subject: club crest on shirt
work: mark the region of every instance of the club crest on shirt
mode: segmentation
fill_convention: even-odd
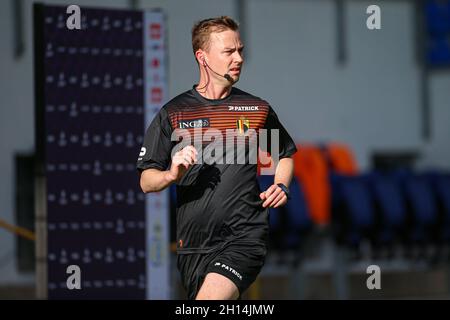
[[[236,122],[237,128],[239,133],[241,134],[245,134],[248,130],[250,127],[250,121],[245,117],[240,117]]]

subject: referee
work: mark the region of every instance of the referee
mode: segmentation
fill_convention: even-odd
[[[268,229],[268,207],[282,207],[288,200],[289,186],[293,173],[293,161],[291,157],[297,150],[293,141],[280,122],[276,114],[268,102],[234,87],[240,76],[244,61],[242,44],[237,23],[229,17],[223,16],[200,21],[192,28],[192,43],[194,55],[199,67],[199,82],[191,89],[177,96],[162,107],[146,131],[143,146],[136,166],[140,174],[140,185],[144,193],[161,191],[175,182],[177,190],[177,266],[189,299],[238,299],[256,278],[264,264],[267,251]],[[278,144],[277,163],[273,185],[261,193],[257,180],[257,164],[251,160],[254,147],[251,143],[262,129],[278,132],[278,141],[269,138],[264,147],[259,138],[255,147],[270,152],[273,145]],[[230,133],[234,136],[229,140]]]

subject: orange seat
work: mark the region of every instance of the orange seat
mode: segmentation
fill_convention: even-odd
[[[294,173],[301,183],[305,194],[306,201],[308,205],[312,220],[317,224],[321,225],[325,225],[329,223],[331,218],[331,192],[330,188],[328,167],[325,159],[319,147],[311,144],[302,143],[297,145],[298,152],[293,156],[294,162]]]
[[[342,143],[337,142],[333,142],[326,145],[326,153],[328,158],[330,162],[331,168],[334,172],[341,174],[350,175],[357,175],[358,171],[357,165],[352,151],[348,146]]]

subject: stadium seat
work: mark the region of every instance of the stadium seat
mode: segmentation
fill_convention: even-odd
[[[281,226],[281,217],[282,213],[280,209],[281,208],[270,208],[269,211],[269,223],[271,231],[275,232],[280,230]],[[259,178],[258,179],[261,191],[263,191],[270,187],[274,182],[274,176],[268,175],[261,175],[257,177]]]
[[[322,150],[326,158],[330,171],[340,174],[347,175],[354,175],[358,174],[358,170],[356,162],[353,153],[350,148],[346,145],[342,143],[336,142],[330,142],[322,146]]]
[[[271,238],[275,247],[283,251],[285,250],[298,249],[312,227],[312,223],[301,185],[295,177],[294,177],[289,187],[291,198],[284,207],[276,208],[269,208],[269,218]],[[274,176],[259,176],[258,178],[261,190],[265,190],[273,183]]]
[[[177,199],[176,188],[176,184],[172,184],[169,188],[169,198],[170,218],[170,238],[171,242],[176,242],[176,215]]]
[[[401,188],[397,180],[393,177],[386,173],[372,172],[367,175],[371,192],[374,200],[378,219],[377,220],[375,239],[374,240],[376,245],[385,246],[390,245],[397,241],[399,242],[403,240],[402,235],[403,235],[407,216],[407,210],[405,200],[403,196]]]
[[[425,7],[426,17],[427,17],[426,21],[427,31],[434,35],[438,34],[442,34],[450,31],[450,4],[437,0],[427,0]]]
[[[373,231],[375,220],[375,211],[372,198],[368,186],[367,177],[363,176],[353,176],[339,175],[332,173],[331,179],[333,194],[333,225],[338,241],[356,248],[364,237],[369,239]]]
[[[327,163],[319,147],[309,144],[303,143],[297,145],[298,152],[293,156],[294,162],[294,174],[298,179],[302,186],[305,198],[310,212],[310,216],[313,222],[318,225],[326,225],[330,222],[331,216],[331,193],[328,174],[329,174]]]
[[[425,174],[432,187],[436,198],[439,215],[438,216],[438,241],[442,244],[450,242],[450,174],[446,173],[436,172],[429,172]]]
[[[290,183],[290,191],[291,199],[287,203],[284,208],[286,212],[287,230],[285,241],[287,248],[296,248],[300,246],[303,240],[311,229],[312,225],[312,221],[310,216],[308,207],[304,196],[302,187],[295,176]]]
[[[398,176],[402,185],[408,206],[409,218],[408,216],[409,240],[413,243],[424,244],[434,240],[434,233],[438,217],[438,212],[436,200],[430,183],[426,176],[427,175],[412,173]]]

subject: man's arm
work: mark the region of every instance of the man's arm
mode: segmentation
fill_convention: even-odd
[[[141,188],[144,193],[154,192],[158,192],[169,186],[173,183],[179,181],[189,168],[191,166],[197,161],[197,150],[192,146],[187,146],[173,155],[171,166],[169,170],[160,170],[152,168],[144,170],[141,174],[140,183]]]
[[[281,183],[288,187],[292,179],[294,170],[294,162],[291,157],[281,158],[277,166],[274,178],[274,184],[265,191],[260,194],[260,199],[265,200],[262,207],[271,207],[276,208],[284,205],[287,201],[287,197],[285,193],[277,184]]]
[[[141,174],[140,180],[140,184],[141,188],[144,193],[158,192],[164,189],[172,184],[176,180],[172,180],[168,170],[164,171],[159,170],[151,168],[151,169],[144,170]]]
[[[279,162],[276,169],[274,180],[274,184],[282,183],[286,186],[289,187],[291,181],[293,176],[294,168],[294,162],[292,158],[290,157],[286,157],[288,158],[281,158]]]

